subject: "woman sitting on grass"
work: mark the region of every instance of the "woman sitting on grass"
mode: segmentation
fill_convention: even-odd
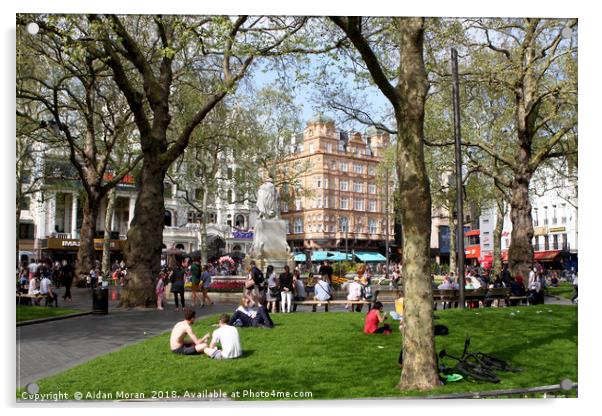
[[[383,326],[379,327],[379,324],[385,322],[383,321],[388,318],[383,313],[383,304],[378,301],[373,304],[372,309],[368,313],[365,320],[364,333],[369,334],[391,334],[391,330],[389,324],[383,324]]]
[[[250,296],[243,296],[241,299],[240,305],[229,320],[229,325],[233,326],[248,327],[256,327],[273,328],[274,324],[270,317],[266,308],[260,304],[258,308],[254,310],[253,306],[257,303]]]

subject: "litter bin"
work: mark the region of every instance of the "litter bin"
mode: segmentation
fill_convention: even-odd
[[[93,307],[92,314],[103,315],[108,314],[108,305],[109,291],[108,287],[104,286],[102,287],[98,287],[93,289]]]

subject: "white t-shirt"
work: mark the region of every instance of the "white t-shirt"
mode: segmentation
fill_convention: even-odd
[[[46,277],[45,277],[41,280],[40,285],[40,293],[43,294],[48,294],[49,292],[50,287],[51,283],[50,279]]]
[[[235,327],[228,325],[224,325],[213,332],[212,338],[212,342],[219,343],[221,344],[222,357],[227,359],[240,357],[242,354],[242,349],[239,336],[238,331]]]
[[[30,273],[36,273],[36,272],[38,268],[38,264],[36,263],[32,263],[28,265],[28,269]]]

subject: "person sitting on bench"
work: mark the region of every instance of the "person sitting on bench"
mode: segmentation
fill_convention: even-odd
[[[206,342],[211,334],[207,333],[203,338],[198,339],[192,330],[191,326],[194,322],[196,314],[197,313],[193,310],[184,307],[184,320],[176,323],[171,333],[170,340],[170,348],[173,353],[187,355],[201,354],[208,346]],[[187,334],[192,342],[185,342],[184,339]]]
[[[369,334],[391,334],[391,330],[389,325],[384,323],[382,327],[379,327],[379,324],[384,322],[387,318],[385,314],[382,313],[383,309],[383,305],[380,301],[376,301],[371,309],[368,313],[365,320],[364,333]]]
[[[240,305],[229,320],[229,325],[233,326],[250,327],[258,327],[273,328],[274,324],[269,315],[268,311],[262,304],[256,309],[253,308],[255,302],[250,296],[243,296],[240,301]]]
[[[316,278],[317,278],[316,282],[314,286],[314,300],[323,301],[327,302],[332,299],[332,290],[330,286],[327,282],[323,280],[321,275],[317,275]],[[329,304],[325,303],[325,311],[328,312],[328,305]],[[312,311],[315,312],[316,310],[316,305],[313,305]]]

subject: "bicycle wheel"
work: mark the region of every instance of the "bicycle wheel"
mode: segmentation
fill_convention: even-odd
[[[466,361],[461,361],[456,365],[456,369],[463,375],[468,378],[479,381],[484,381],[494,383],[499,383],[500,379],[490,370]]]
[[[501,359],[496,358],[480,352],[475,355],[484,365],[494,370],[506,371],[515,372],[519,372],[523,370],[521,368],[513,367],[505,361]]]

